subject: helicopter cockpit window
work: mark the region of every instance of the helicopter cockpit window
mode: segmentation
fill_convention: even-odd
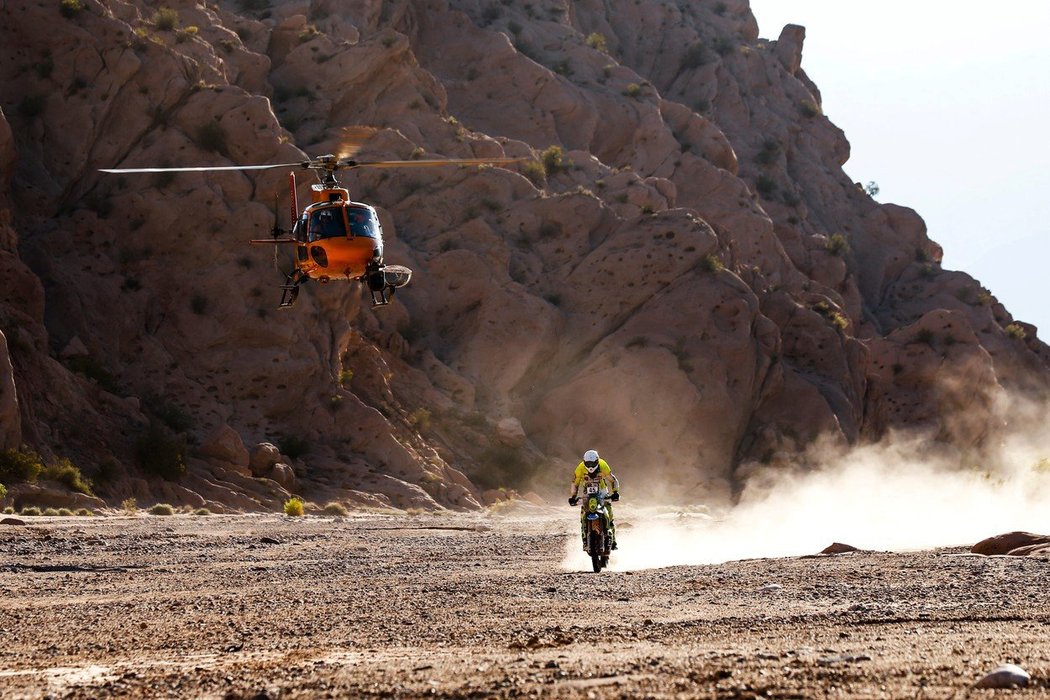
[[[342,212],[342,207],[327,207],[315,211],[310,215],[309,236],[310,241],[336,237],[343,237],[347,235],[345,222]]]
[[[372,211],[364,208],[348,208],[347,213],[350,224],[351,232],[353,236],[372,238],[378,238],[378,224]]]

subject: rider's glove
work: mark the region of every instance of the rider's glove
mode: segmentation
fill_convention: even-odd
[[[568,502],[570,506],[574,506],[578,505],[579,501],[579,499],[577,496],[573,496],[568,499]]]
[[[614,501],[618,501],[620,497],[620,496],[619,492],[614,492],[611,496],[611,500]]]

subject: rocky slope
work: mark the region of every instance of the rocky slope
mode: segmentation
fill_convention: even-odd
[[[913,427],[961,448],[980,448],[998,425],[994,406],[1008,392],[1046,398],[1049,350],[969,275],[940,269],[941,251],[912,209],[874,201],[842,172],[850,144],[820,110],[820,93],[801,68],[804,29],[788,25],[775,42],[761,39],[746,1],[485,2],[448,0],[171,3],[7,0],[0,9],[0,264],[0,443],[73,459],[111,503],[127,497],[236,508],[273,507],[289,494],[385,505],[474,507],[501,497],[485,488],[560,477],[581,449],[599,447],[634,489],[661,489],[693,500],[730,494],[760,464],[786,464],[821,435],[845,445]],[[284,172],[107,177],[97,167],[287,162],[334,150],[348,124],[377,127],[363,154],[370,158],[517,156],[536,160],[510,168],[355,171],[344,179],[356,196],[380,207],[388,237],[387,260],[415,268],[414,282],[388,308],[370,310],[356,284],[308,287],[294,311],[277,313],[271,256],[245,242],[268,231]],[[186,475],[170,481],[158,477],[185,444]]]

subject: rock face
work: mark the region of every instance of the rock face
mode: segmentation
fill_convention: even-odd
[[[75,460],[111,502],[130,496],[268,509],[295,491],[316,502],[336,498],[381,506],[478,508],[486,489],[563,476],[585,448],[598,447],[631,487],[692,500],[730,495],[756,464],[789,460],[821,436],[849,445],[901,428],[925,430],[947,444],[978,450],[1000,427],[993,406],[1009,390],[1042,400],[1048,391],[1050,351],[970,276],[940,269],[941,250],[911,209],[874,201],[842,172],[850,144],[820,110],[820,93],[803,71],[804,28],[787,26],[776,41],[761,40],[747,2],[584,1],[545,9],[472,0],[275,2],[265,11],[176,3],[173,24],[144,1],[88,2],[83,10],[17,2],[0,25],[0,324],[11,360],[0,350],[0,441]],[[358,285],[308,286],[292,312],[273,312],[280,275],[269,269],[269,254],[243,245],[273,226],[272,197],[284,187],[284,172],[111,176],[97,167],[291,162],[338,149],[342,126],[376,128],[360,159],[518,156],[533,162],[507,168],[349,171],[342,179],[356,196],[379,206],[390,261],[414,268],[414,283],[383,309],[368,309]],[[186,475],[173,484],[143,470],[144,455],[178,449],[182,440]],[[256,460],[244,445],[280,445]]]

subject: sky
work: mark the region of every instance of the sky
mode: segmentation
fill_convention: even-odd
[[[786,23],[807,27],[801,66],[822,92],[823,112],[847,134],[852,154],[844,168],[854,181],[879,184],[877,200],[912,207],[925,219],[930,237],[944,248],[943,268],[966,271],[994,293],[1016,319],[1037,325],[1043,342],[1050,341],[1050,43],[1045,37],[1050,26],[1050,0],[1017,0],[1008,4],[953,0],[885,0],[875,3],[834,0],[750,0],[762,37],[775,40]]]

